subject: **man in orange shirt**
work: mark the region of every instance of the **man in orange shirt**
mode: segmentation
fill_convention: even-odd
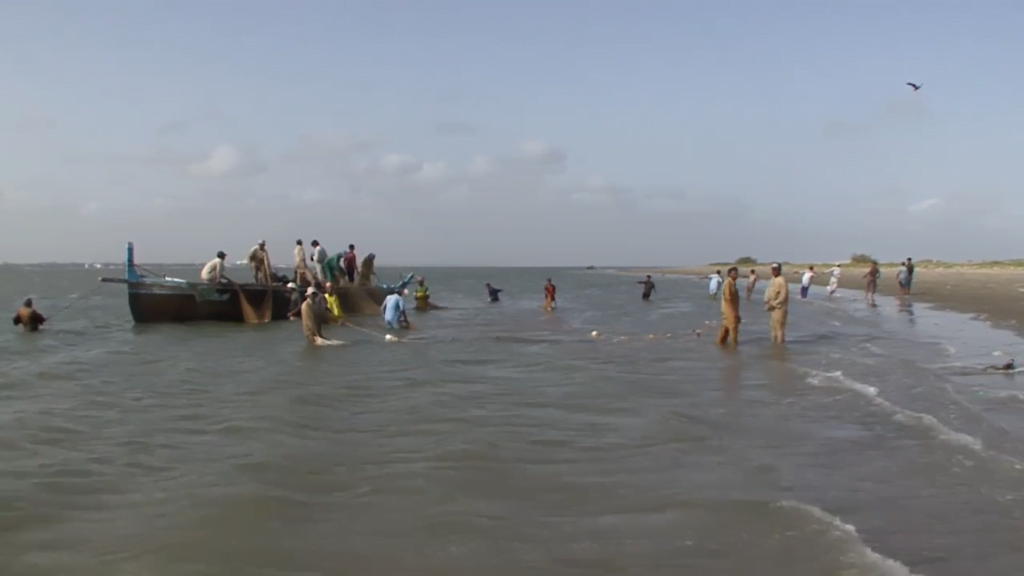
[[[730,340],[733,346],[738,345],[738,330],[741,319],[739,314],[740,296],[736,283],[738,276],[738,267],[730,267],[727,272],[727,277],[723,286],[721,303],[722,321],[717,342],[723,346]]]

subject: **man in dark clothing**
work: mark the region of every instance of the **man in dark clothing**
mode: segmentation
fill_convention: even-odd
[[[655,291],[655,285],[651,279],[651,275],[647,275],[645,280],[636,282],[637,284],[641,284],[644,286],[642,294],[642,301],[649,301],[650,298],[653,291]]]
[[[350,284],[354,284],[358,263],[354,244],[350,244],[348,250],[345,254],[343,259],[344,271]]]
[[[13,318],[13,326],[21,326],[25,332],[36,332],[39,328],[47,320],[40,313],[33,308],[33,302],[31,298],[27,298],[23,303]]]
[[[485,284],[488,291],[489,301],[492,302],[496,302],[500,301],[499,294],[504,290],[497,288],[493,287],[489,282]]]
[[[912,258],[907,257],[906,262],[905,292],[908,296],[910,294],[914,273],[914,266]]]

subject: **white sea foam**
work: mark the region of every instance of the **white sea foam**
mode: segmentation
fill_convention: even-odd
[[[817,386],[829,386],[851,390],[859,393],[870,399],[872,403],[884,410],[893,414],[894,419],[905,424],[924,426],[935,436],[941,440],[955,444],[969,447],[980,452],[985,451],[982,441],[967,434],[955,431],[945,426],[932,416],[916,412],[899,407],[878,396],[879,390],[874,387],[846,377],[839,371],[829,373],[807,370],[811,374],[807,379],[808,383]]]
[[[858,567],[864,569],[864,574],[870,574],[876,576],[920,576],[910,571],[908,567],[895,560],[881,555],[875,552],[862,541],[854,526],[844,523],[838,518],[814,506],[795,501],[783,501],[775,505],[806,514],[825,524],[831,531],[853,549],[852,556]]]

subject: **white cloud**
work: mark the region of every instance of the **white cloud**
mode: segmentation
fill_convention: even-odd
[[[423,167],[423,163],[412,156],[401,154],[387,154],[379,160],[378,167],[385,172],[390,174],[407,175],[411,175],[420,171]]]
[[[945,204],[944,200],[937,198],[931,198],[911,205],[906,209],[910,212],[922,212],[942,208]]]
[[[187,171],[194,176],[214,179],[221,178],[252,176],[264,172],[267,168],[265,164],[256,160],[235,147],[224,144],[215,148],[204,161],[189,164]]]
[[[94,215],[98,212],[99,208],[98,202],[94,201],[89,201],[80,208],[80,214],[84,216],[89,216]]]

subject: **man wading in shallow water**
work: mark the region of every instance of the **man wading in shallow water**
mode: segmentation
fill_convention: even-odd
[[[738,267],[730,267],[722,289],[721,311],[723,316],[718,338],[718,344],[724,346],[730,339],[733,346],[738,346],[738,331],[741,320],[739,313],[740,297],[736,284],[738,276]]]
[[[649,301],[650,298],[653,291],[655,291],[655,285],[652,280],[650,275],[646,275],[646,279],[636,283],[643,285],[643,291],[641,297],[643,301]]]
[[[880,275],[880,271],[877,262],[872,261],[870,268],[862,277],[866,279],[865,284],[865,299],[872,302],[874,301],[874,297],[877,289],[877,282]]]
[[[774,263],[771,268],[772,277],[765,292],[765,310],[770,313],[770,322],[771,338],[773,343],[781,344],[785,342],[785,329],[788,316],[788,285],[785,279],[781,276],[782,268],[781,263]]]

